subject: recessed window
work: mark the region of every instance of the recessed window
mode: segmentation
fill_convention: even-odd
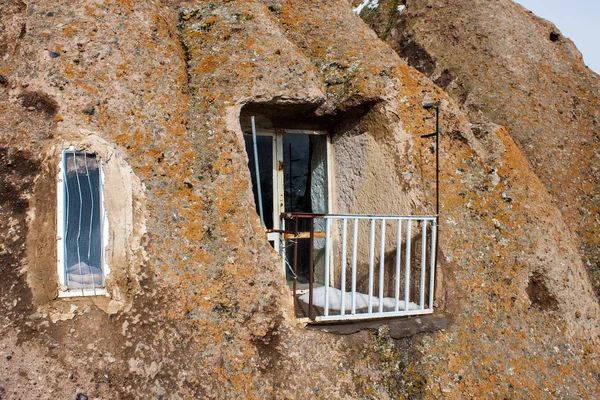
[[[107,227],[102,188],[102,165],[96,154],[70,149],[62,152],[58,190],[58,272],[60,284],[59,296],[75,296],[106,295],[105,280],[109,268],[104,264],[104,251]]]

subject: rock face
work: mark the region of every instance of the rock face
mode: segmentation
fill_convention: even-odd
[[[250,1],[171,2],[141,1],[10,1],[0,4],[0,128],[0,397],[73,398],[80,392],[92,398],[365,398],[493,396],[516,397],[580,397],[600,391],[598,356],[599,309],[577,243],[567,226],[568,218],[512,138],[512,132],[463,108],[423,74],[407,64],[352,12],[348,2]],[[434,156],[424,136],[434,128],[433,114],[422,107],[424,101],[440,101],[443,118],[440,249],[436,295],[437,312],[453,319],[447,330],[395,343],[383,329],[344,337],[306,329],[293,318],[291,296],[276,255],[265,238],[254,205],[243,137],[244,110],[256,109],[263,122],[298,120],[327,126],[336,158],[334,209],[350,212],[413,214],[434,212]],[[109,296],[58,298],[57,188],[60,151],[70,146],[91,151],[103,160],[109,233],[106,255],[112,270],[106,284]]]
[[[600,193],[600,106],[600,80],[597,74],[586,67],[578,50],[553,24],[537,17],[512,1],[398,1],[384,0],[374,9],[364,8],[361,15],[406,62],[425,74],[449,94],[473,124],[490,122],[504,126],[532,166],[533,170],[550,193],[569,226],[578,236],[580,249],[596,294],[600,297],[600,222],[599,216]]]

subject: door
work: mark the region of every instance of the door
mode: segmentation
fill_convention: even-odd
[[[255,203],[259,212],[259,199],[257,187],[257,176],[260,176],[263,214],[268,239],[276,250],[280,252],[288,280],[292,279],[292,273],[285,260],[291,260],[291,246],[287,249],[280,248],[279,234],[268,230],[285,230],[284,222],[279,218],[282,212],[296,212],[322,214],[328,213],[330,200],[329,167],[328,159],[330,147],[328,137],[324,132],[297,133],[282,132],[269,132],[258,130],[257,135],[257,147],[259,170],[258,175],[255,166],[253,140],[251,135],[245,135],[245,144],[249,159],[249,168],[251,173]],[[298,283],[308,283],[308,265],[309,245],[308,240],[299,240]],[[315,244],[315,266],[324,248],[324,239],[316,239]],[[324,220],[315,220],[316,231],[324,230]],[[299,226],[299,230],[308,230],[308,221],[305,226]],[[320,281],[318,272],[314,278]]]
[[[259,208],[259,202],[257,178],[260,177],[260,183],[262,206],[262,217],[267,233],[267,238],[273,247],[278,251],[280,246],[279,234],[270,230],[278,230],[282,229],[280,219],[281,210],[284,206],[283,188],[283,177],[279,170],[283,164],[281,146],[281,139],[274,134],[262,132],[257,134],[256,146],[258,157],[258,175],[256,168],[253,139],[251,135],[244,135],[245,145],[248,156],[253,192],[257,213],[261,214]]]

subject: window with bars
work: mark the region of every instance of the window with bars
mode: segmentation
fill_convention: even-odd
[[[108,272],[104,262],[105,216],[104,202],[102,188],[102,165],[94,153],[72,149],[62,151],[58,192],[58,272],[61,289],[60,296],[83,296],[107,294],[105,287],[105,278]]]

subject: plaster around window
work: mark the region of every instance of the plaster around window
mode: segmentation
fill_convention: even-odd
[[[93,133],[80,140],[58,140],[47,147],[42,154],[43,161],[42,170],[36,181],[34,193],[30,202],[28,244],[28,262],[25,269],[34,302],[40,306],[40,311],[56,314],[53,320],[62,319],[61,314],[72,315],[70,306],[74,303],[93,303],[106,312],[111,314],[129,307],[133,298],[139,287],[138,280],[143,278],[144,274],[139,266],[143,264],[144,256],[141,241],[146,231],[145,224],[146,216],[143,186],[130,167],[122,157],[120,151]],[[57,243],[57,181],[59,171],[58,167],[62,150],[70,147],[96,154],[98,159],[102,160],[103,190],[103,201],[106,212],[106,222],[102,233],[105,249],[104,267],[107,273],[105,286],[108,297],[102,296],[83,297],[78,299],[70,298],[57,298],[60,286],[57,270],[57,258],[61,256]]]

